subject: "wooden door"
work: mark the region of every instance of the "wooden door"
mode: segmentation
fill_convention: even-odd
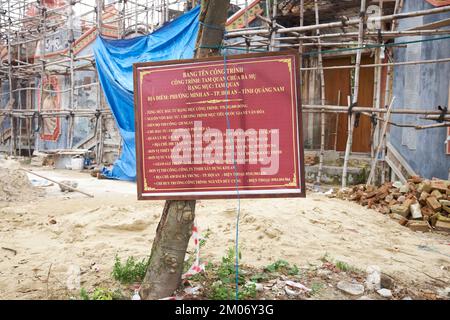
[[[351,88],[351,69],[324,69],[325,85],[325,90],[326,104],[334,105],[347,106],[347,98],[350,94]],[[326,150],[336,150],[341,151],[343,146],[345,148],[347,129],[347,119],[345,114],[331,113],[326,113]],[[335,66],[345,66],[351,64],[351,57],[341,57],[339,58],[329,58],[323,60],[324,67]]]
[[[352,69],[332,69],[330,70],[324,70],[326,98],[327,104],[348,106],[347,99],[351,92]],[[326,147],[330,150],[345,151],[347,139],[347,129],[348,117],[346,113],[340,113],[338,114],[327,114],[327,127],[328,133],[326,133],[327,139]],[[352,152],[370,152],[371,136],[371,122],[369,117],[361,115],[358,128],[354,128],[352,148]],[[373,102],[374,68],[361,68],[358,105],[368,107],[372,106]],[[351,65],[351,57],[340,57],[336,58],[324,59],[324,66],[334,66]],[[361,64],[373,64],[373,58],[363,56]]]

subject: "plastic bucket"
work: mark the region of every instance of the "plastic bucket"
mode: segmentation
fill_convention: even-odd
[[[84,158],[80,157],[73,157],[71,160],[71,166],[72,170],[83,170],[84,166]]]

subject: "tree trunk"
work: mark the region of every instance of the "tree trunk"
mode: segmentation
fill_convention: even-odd
[[[230,0],[202,0],[201,5],[201,10],[199,19],[200,21],[200,26],[197,39],[195,58],[201,58],[220,55],[220,49],[218,48],[222,43],[225,26]]]
[[[158,299],[171,296],[175,290],[179,287],[183,270],[184,259],[189,240],[192,233],[192,226],[195,216],[195,201],[166,201],[162,216],[158,226],[152,248],[149,265],[140,292],[142,299]]]
[[[187,201],[175,201],[166,201],[163,213],[157,229],[156,235],[153,243],[148,268],[145,277],[141,286],[140,294],[142,299],[159,299],[171,296],[180,285],[186,251],[192,232],[192,227],[195,216],[195,200]],[[197,58],[219,55],[220,51],[219,47],[223,39],[223,32],[225,25],[230,0],[202,0],[200,17],[199,19],[201,23],[199,28],[195,56]]]

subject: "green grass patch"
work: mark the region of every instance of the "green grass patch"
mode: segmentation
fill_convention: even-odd
[[[117,255],[116,255],[112,273],[112,277],[117,281],[118,281],[122,284],[130,284],[138,282],[142,282],[145,276],[146,271],[149,263],[149,258],[145,258],[140,261],[131,256],[127,258],[127,260],[123,263]]]
[[[85,288],[81,288],[80,292],[80,296],[81,300],[119,300],[123,299],[123,297],[122,292],[118,289],[114,291],[110,290],[111,289],[99,288],[95,288],[93,292],[90,295]]]

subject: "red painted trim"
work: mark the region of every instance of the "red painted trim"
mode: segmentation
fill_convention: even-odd
[[[450,0],[426,0],[426,1],[434,6],[439,7],[443,6],[450,5]]]
[[[448,127],[447,130],[447,134],[446,149],[446,154],[449,155],[450,155],[450,127]]]
[[[226,25],[226,26],[230,25],[244,14],[246,10],[245,11],[245,7],[243,8],[237,12],[227,20]],[[260,2],[260,0],[256,0],[249,5],[248,6],[247,10],[251,9],[253,7]]]

